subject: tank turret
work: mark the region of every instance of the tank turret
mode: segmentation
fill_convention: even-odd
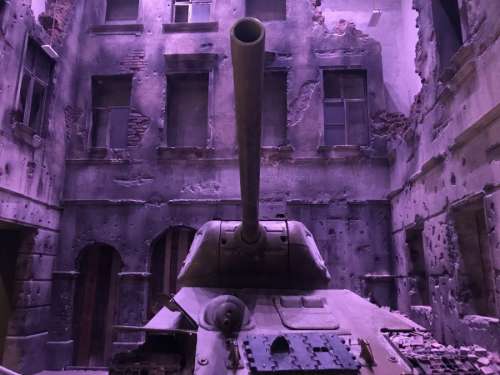
[[[265,28],[261,22],[253,18],[244,18],[237,22],[231,30],[230,35],[234,82],[236,126],[239,158],[242,221],[210,221],[199,230],[191,247],[187,258],[179,276],[180,285],[187,286],[221,287],[308,288],[327,287],[330,277],[310,232],[300,222],[287,220],[259,221],[259,203],[262,99],[264,68],[265,40]]]

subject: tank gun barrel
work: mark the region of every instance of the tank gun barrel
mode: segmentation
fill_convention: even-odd
[[[239,153],[240,185],[241,190],[242,210],[241,238],[248,243],[255,243],[259,238],[259,202],[260,168],[261,128],[263,81],[264,69],[265,39],[265,29],[261,22],[253,18],[243,18],[235,23],[230,34],[233,69],[236,113],[237,138]]]

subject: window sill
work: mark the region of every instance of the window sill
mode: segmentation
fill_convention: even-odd
[[[185,23],[173,23],[163,24],[163,33],[186,33],[209,32],[217,32],[219,28],[219,25],[217,21],[213,22],[207,22]]]
[[[39,134],[31,128],[19,122],[15,122],[12,126],[13,133],[16,138],[21,141],[35,149],[39,148],[42,144],[43,141]]]
[[[353,145],[336,145],[332,146],[322,145],[317,148],[317,152],[320,156],[334,159],[341,158],[339,159],[352,158],[361,158],[366,154],[362,151],[365,146]]]
[[[89,157],[92,159],[105,159],[108,154],[108,149],[104,147],[91,147],[89,150]]]
[[[129,24],[109,24],[95,25],[89,28],[89,32],[96,34],[105,34],[103,35],[110,34],[139,34],[143,33],[144,29],[144,24],[131,23]]]
[[[214,148],[206,147],[186,146],[182,147],[164,146],[160,146],[156,148],[160,159],[187,159],[189,160],[204,159],[213,157],[215,150]]]
[[[264,154],[277,154],[275,153],[281,154],[290,153],[294,152],[294,149],[292,145],[288,144],[287,145],[277,146],[261,146],[261,152]]]

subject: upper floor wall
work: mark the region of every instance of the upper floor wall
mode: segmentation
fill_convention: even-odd
[[[258,16],[266,23],[267,33],[268,69],[285,73],[282,78],[276,77],[272,89],[284,91],[285,98],[278,100],[280,108],[284,130],[279,130],[283,142],[274,142],[276,146],[291,146],[296,156],[318,157],[318,153],[343,157],[327,146],[340,144],[368,146],[372,155],[384,155],[384,139],[378,130],[385,119],[380,114],[386,111],[406,111],[412,101],[407,91],[399,96],[398,85],[407,87],[400,78],[409,58],[397,53],[396,34],[387,32],[390,24],[402,30],[402,4],[397,1],[382,1],[382,17],[368,26],[369,18],[377,18],[377,10],[354,2],[344,2],[276,1],[273,8],[266,2],[254,0],[215,0],[206,2],[130,0],[124,3],[87,1],[82,27],[89,32],[82,37],[82,54],[78,69],[81,78],[78,85],[79,97],[75,108],[85,114],[72,130],[73,140],[70,150],[70,159],[89,158],[95,146],[93,108],[93,77],[104,76],[128,75],[132,76],[129,124],[126,152],[109,150],[108,155],[134,155],[131,157],[151,159],[157,157],[156,151],[167,148],[174,143],[169,139],[168,108],[170,97],[166,75],[204,71],[209,72],[208,81],[206,142],[193,142],[192,146],[213,149],[217,155],[233,156],[235,145],[234,117],[229,40],[229,29],[236,20],[246,15]],[[333,70],[363,71],[366,76],[365,95],[367,103],[363,122],[366,128],[365,141],[351,142],[347,138],[345,142],[330,142],[327,127],[329,111],[326,105],[324,71]],[[343,125],[345,135],[350,121],[346,118]],[[399,67],[398,74],[392,74],[391,66]],[[359,22],[365,30],[359,30],[353,22]],[[349,109],[346,103],[344,110],[346,117]],[[378,40],[371,38],[371,34],[377,34]],[[383,77],[385,71],[389,77],[389,81]]]

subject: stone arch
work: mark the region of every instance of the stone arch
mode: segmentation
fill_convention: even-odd
[[[114,336],[112,327],[116,323],[118,287],[118,275],[122,268],[123,263],[117,250],[108,244],[100,243],[94,243],[83,248],[76,259],[76,269],[80,272],[76,282],[73,324],[73,336],[75,341],[74,350],[74,363],[78,366],[92,367],[105,366],[111,358]]]
[[[186,226],[172,226],[161,233],[152,243],[151,252],[150,270],[151,274],[150,289],[150,294],[148,312],[149,318],[156,313],[162,305],[163,295],[167,295],[175,293],[178,289],[176,279],[185,258],[188,252],[197,229]]]

